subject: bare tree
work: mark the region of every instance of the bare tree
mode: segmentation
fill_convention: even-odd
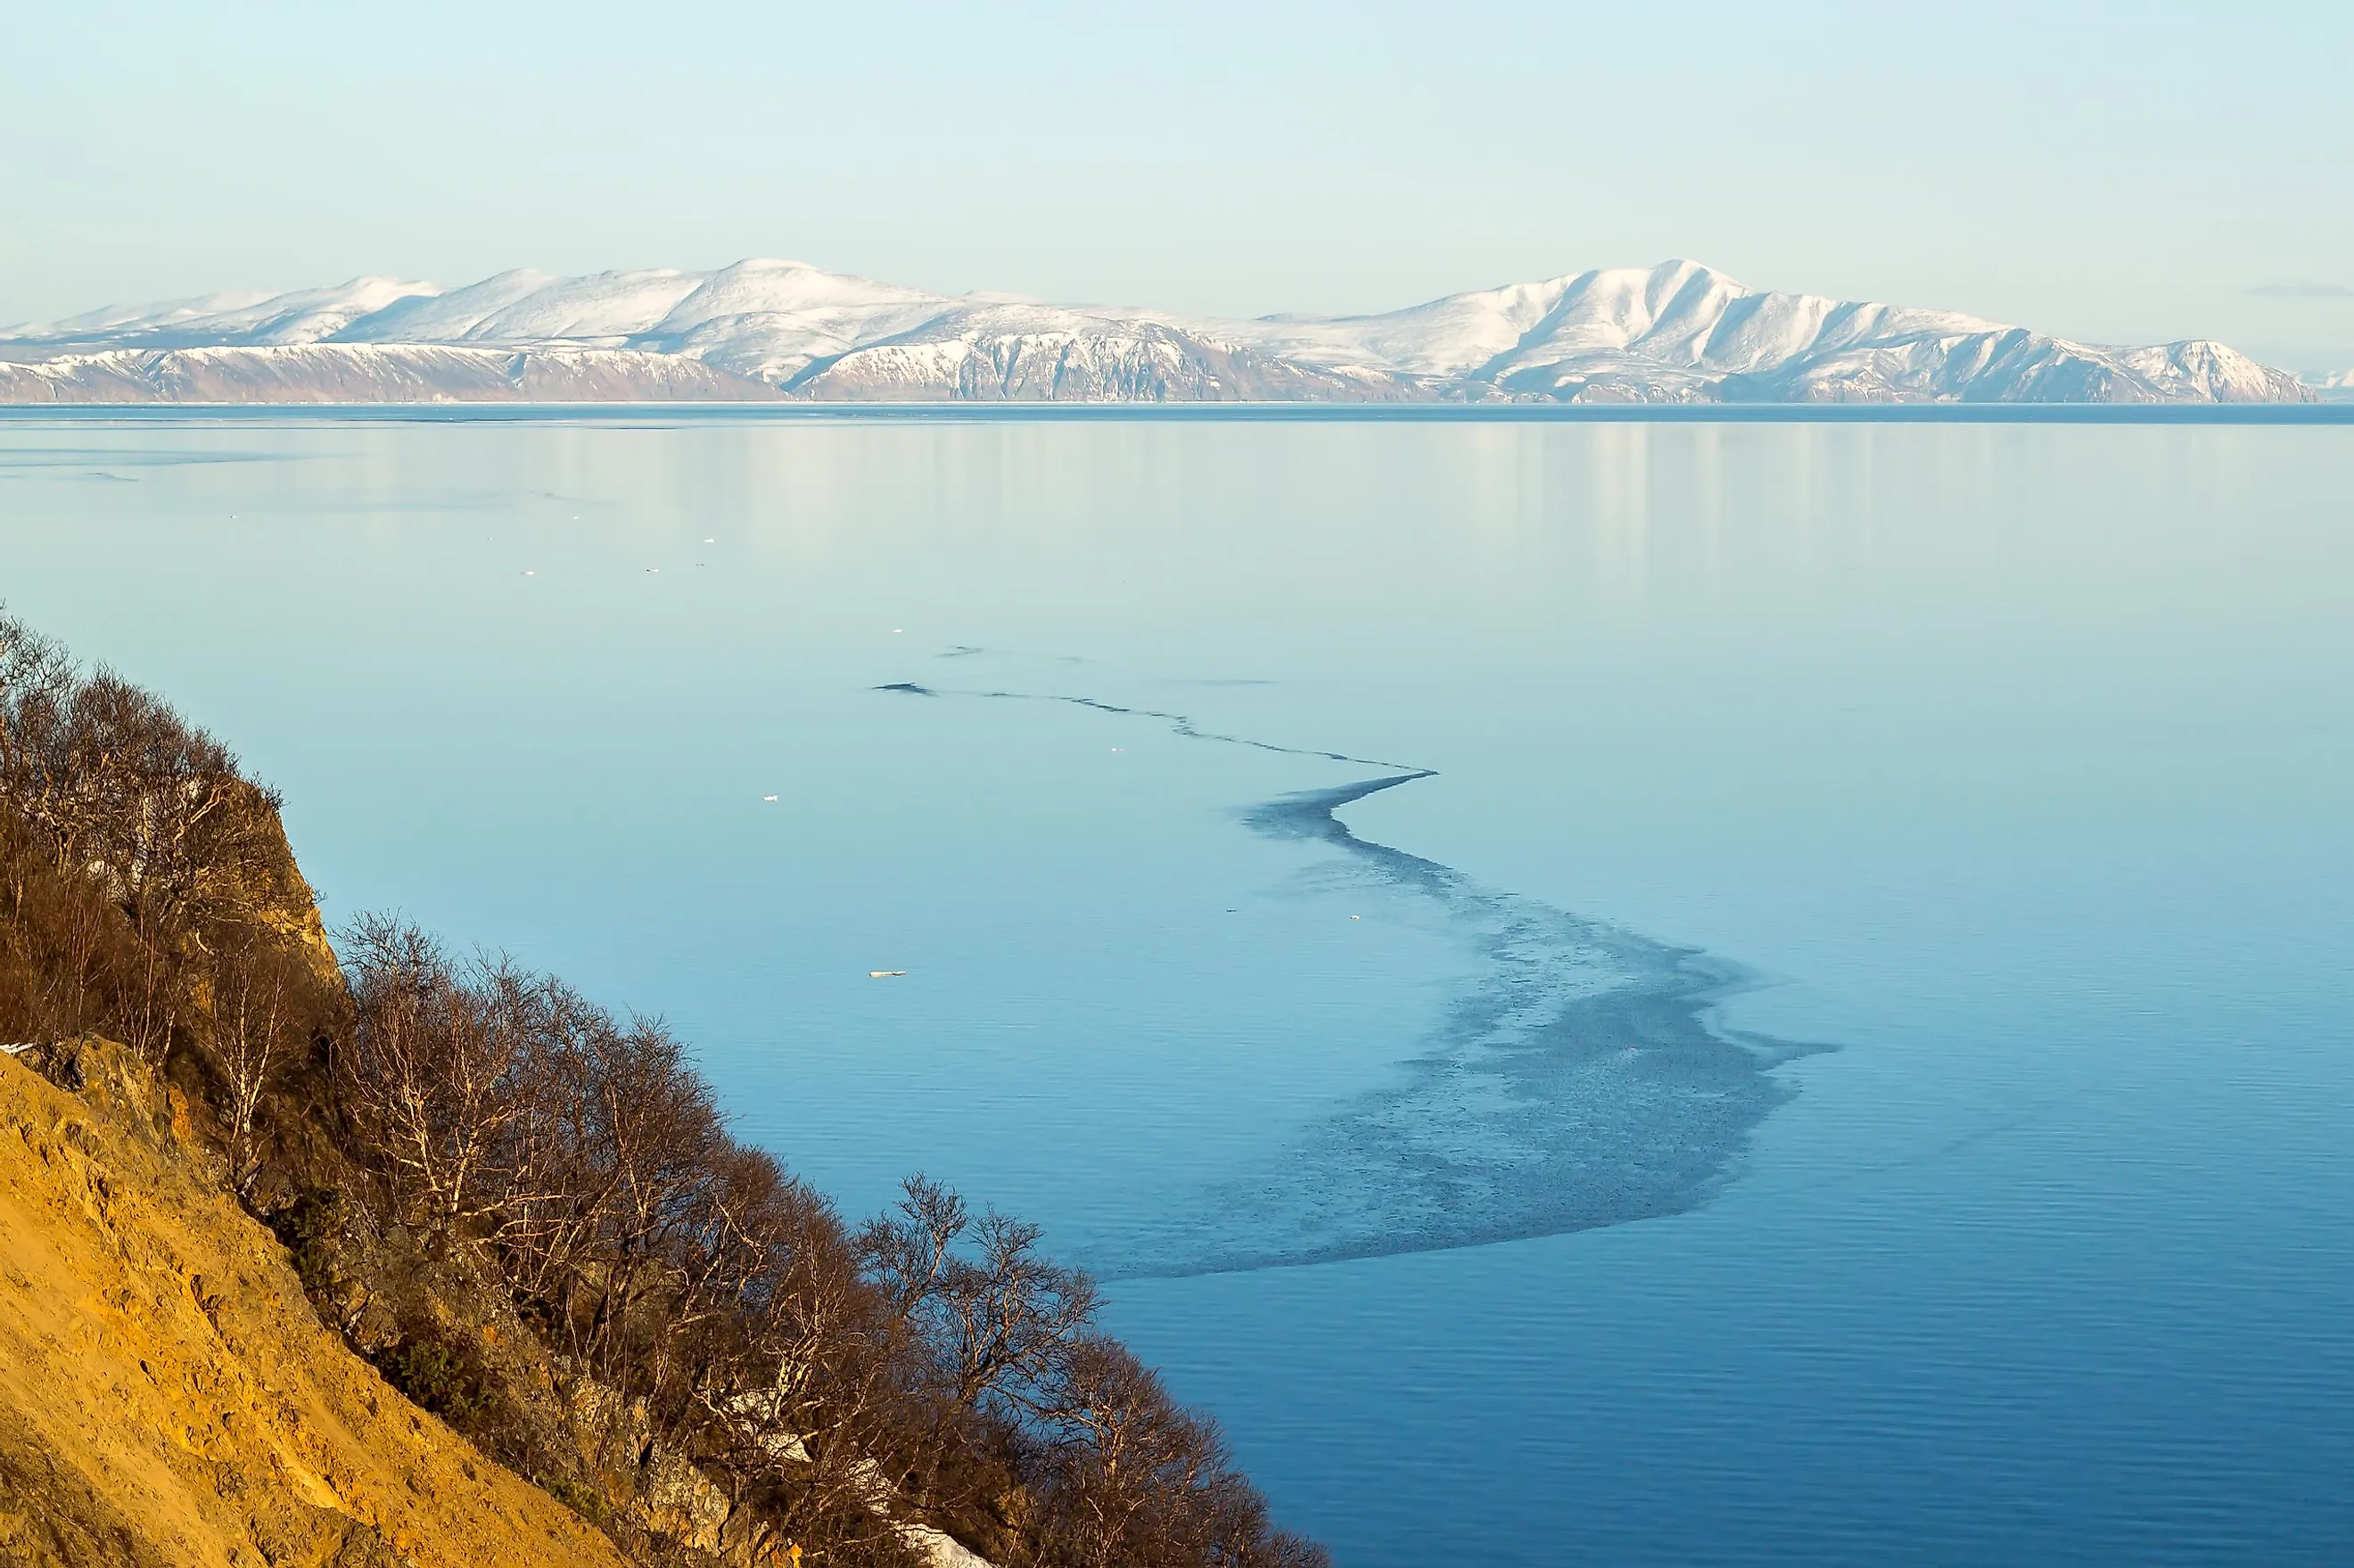
[[[0,800],[0,1038],[52,1043],[91,1030],[117,1030],[128,979],[138,964],[127,922],[93,885],[58,870],[51,847],[8,801]]]
[[[353,1039],[341,1059],[344,1091],[403,1218],[419,1224],[437,1244],[445,1245],[469,1223],[494,1212],[502,1198],[499,1160],[512,1128],[533,1113],[523,1069],[530,1036],[524,983],[504,962],[482,959],[463,973],[420,928],[389,916],[364,916],[346,935],[345,964],[357,1014]]]
[[[57,739],[80,679],[75,665],[62,647],[0,611],[0,789],[25,812],[28,821],[56,838],[61,797],[70,794],[70,783],[56,769]]]
[[[616,1163],[604,1153],[605,1069],[617,1031],[611,1017],[553,978],[540,977],[529,986],[522,1012],[528,1036],[517,1089],[533,1109],[509,1128],[504,1149],[506,1190],[492,1237],[500,1247],[510,1285],[521,1300],[558,1307],[579,1280],[592,1274],[607,1209],[620,1178]]]
[[[293,959],[263,930],[250,927],[218,938],[210,967],[212,1054],[224,1083],[222,1114],[228,1134],[231,1179],[240,1198],[249,1198],[261,1168],[255,1122],[300,1034],[298,976],[289,972]]]
[[[801,1182],[785,1181],[757,1200],[745,1189],[740,1221],[761,1257],[729,1326],[725,1351],[699,1371],[697,1393],[747,1499],[758,1502],[761,1536],[754,1550],[792,1542],[850,1553],[857,1560],[893,1562],[907,1555],[894,1521],[892,1477],[904,1467],[911,1427],[907,1418],[907,1323],[861,1275],[855,1250],[830,1206]]]
[[[1097,1287],[1085,1273],[1054,1265],[1040,1250],[1041,1228],[989,1210],[975,1217],[956,1192],[918,1173],[903,1183],[903,1199],[893,1213],[863,1227],[858,1239],[869,1274],[936,1352],[949,1400],[961,1410],[980,1411],[996,1399],[1030,1410],[1060,1357],[1091,1325],[1100,1301]]]
[[[1152,1568],[1209,1562],[1217,1485],[1228,1472],[1224,1440],[1214,1426],[1178,1408],[1154,1373],[1115,1340],[1090,1336],[1064,1359],[1048,1418],[1055,1435],[1049,1490],[1055,1561],[1079,1568]]]

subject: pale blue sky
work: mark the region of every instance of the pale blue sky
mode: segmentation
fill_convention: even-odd
[[[2213,335],[2280,356],[2354,362],[2354,4],[1854,4],[1275,3],[948,5],[935,0],[716,4],[151,5],[2,1],[11,89],[0,180],[0,321],[226,287],[296,287],[375,270],[459,283],[514,265],[565,271],[780,255],[908,282],[1240,313],[1378,309],[1505,281],[1689,255],[1757,285],[1954,307],[2097,341]]]

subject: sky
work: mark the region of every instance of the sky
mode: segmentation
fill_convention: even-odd
[[[514,266],[564,272],[779,257],[954,292],[972,289],[1229,314],[1382,310],[1500,282],[1687,256],[1756,286],[1951,308],[2099,343],[2214,336],[2300,369],[2354,366],[2354,5],[2110,3],[1900,5],[1485,0],[1119,4],[672,0],[659,5],[413,0],[398,7],[0,0],[11,93],[0,155],[0,323],[230,288],[279,290],[381,272],[456,285]]]

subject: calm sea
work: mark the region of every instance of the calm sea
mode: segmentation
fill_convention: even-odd
[[[917,1168],[1045,1224],[1053,1245],[1110,1276],[1113,1326],[1223,1424],[1285,1519],[1331,1542],[1342,1564],[2348,1562],[2354,1542],[2354,428],[2287,425],[839,418],[648,416],[610,418],[8,420],[0,424],[0,594],[13,610],[168,694],[287,791],[291,831],[333,920],[386,906],[564,974],[687,1033],[742,1129],[862,1212]]]

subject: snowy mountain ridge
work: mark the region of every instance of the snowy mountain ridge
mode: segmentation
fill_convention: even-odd
[[[1754,290],[1691,260],[1603,270],[1462,293],[1378,315],[1226,320],[1125,307],[1063,306],[1002,295],[945,295],[779,260],[747,260],[705,273],[658,268],[567,278],[516,270],[454,289],[379,276],[270,296],[231,293],[107,310],[0,331],[0,401],[382,401],[554,397],[561,387],[585,398],[801,398],[820,400],[1798,402],[2296,402],[2314,396],[2293,376],[2203,339],[2142,347],[2093,346],[1954,313]]]

